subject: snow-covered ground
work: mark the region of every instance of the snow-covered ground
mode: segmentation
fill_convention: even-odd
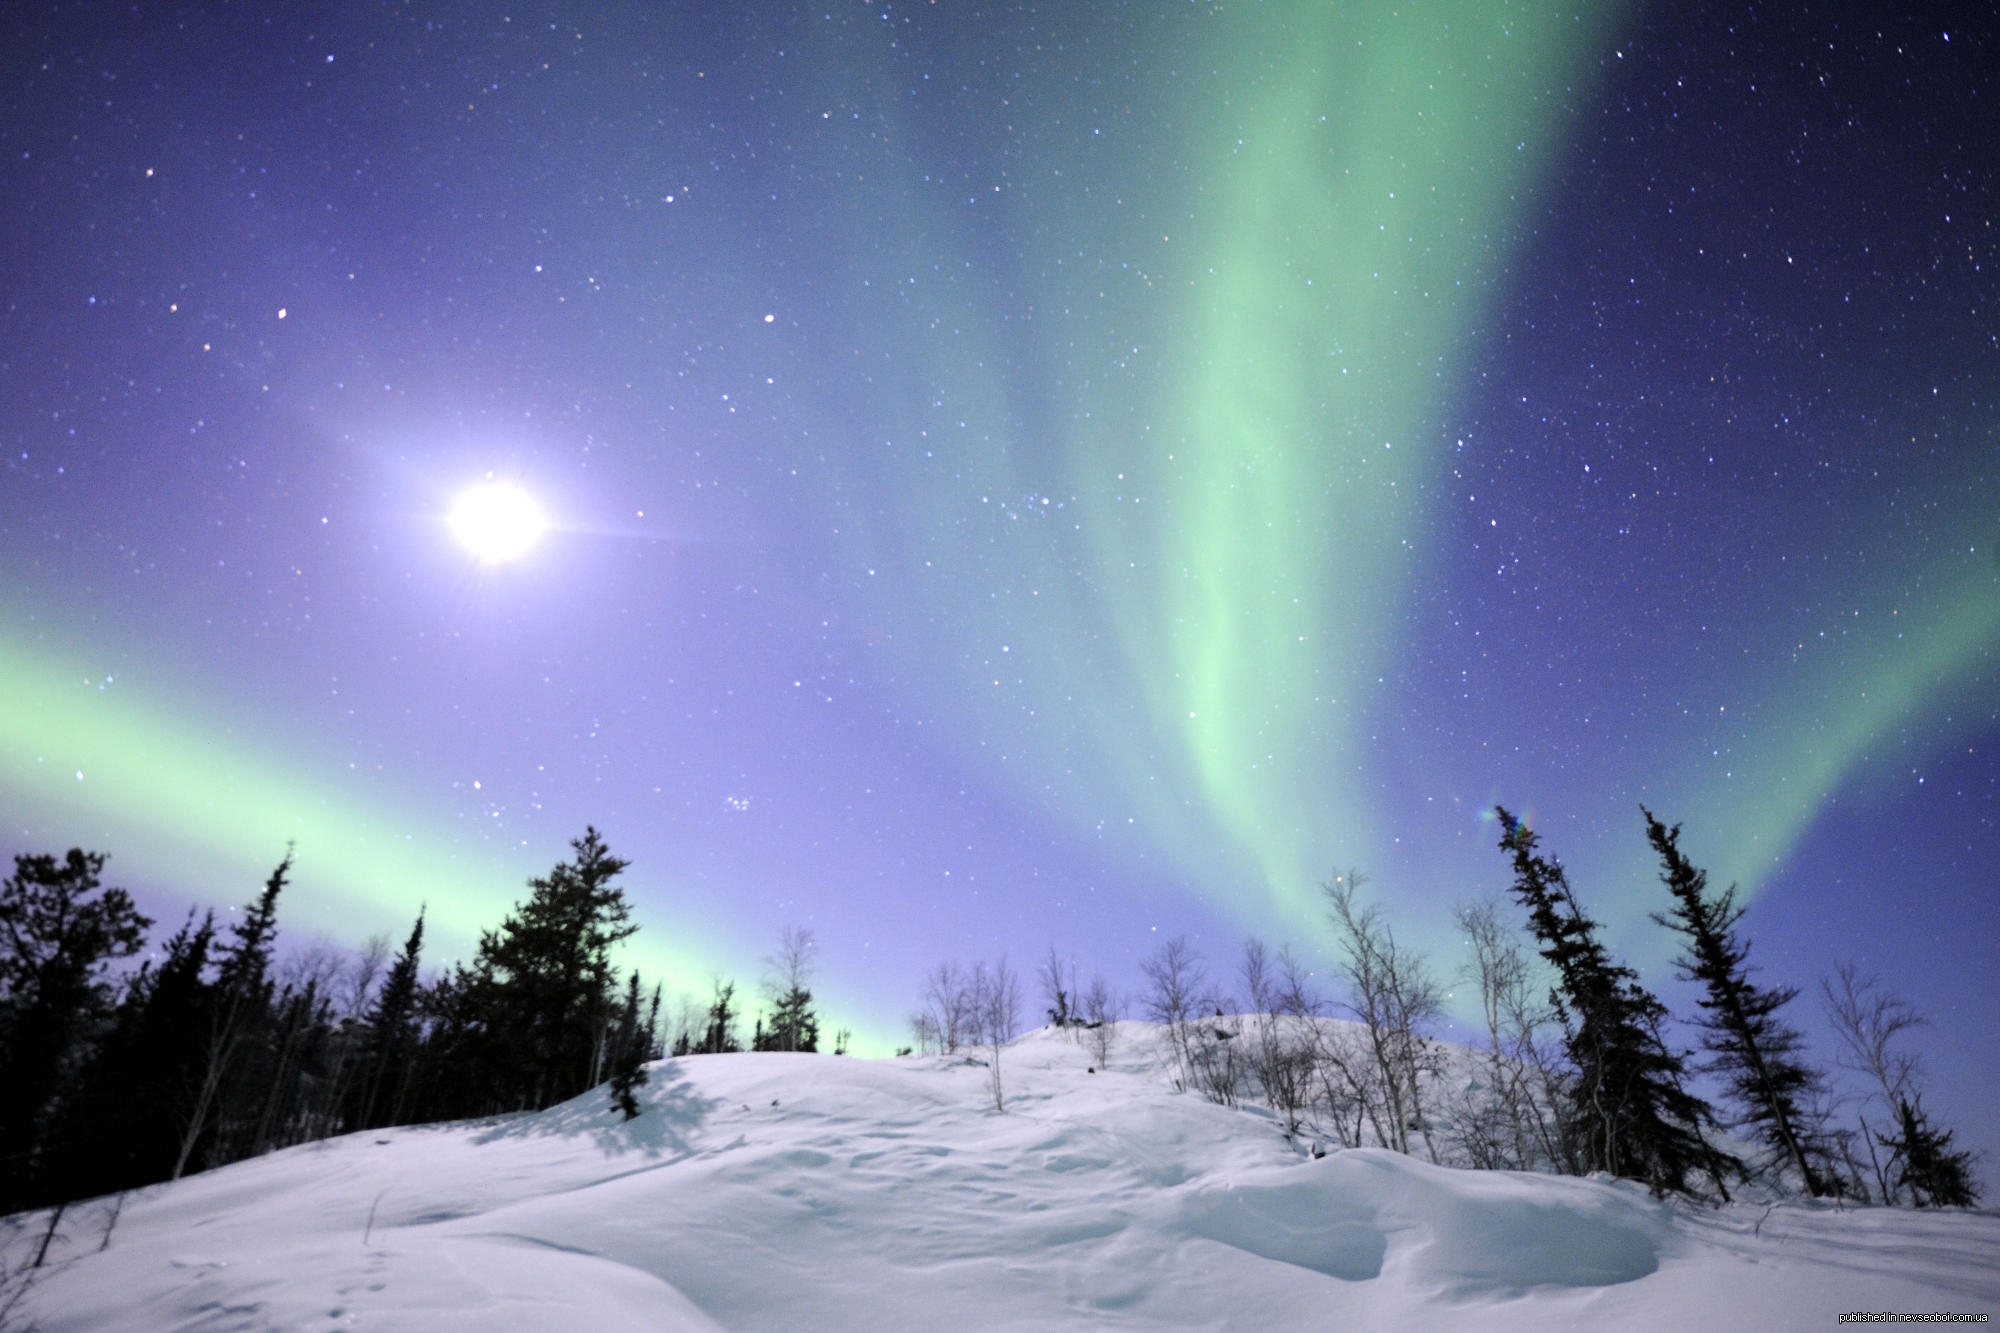
[[[1316,1160],[1259,1110],[1225,1108],[1170,1090],[1147,1026],[1124,1023],[1108,1069],[1090,1072],[1086,1050],[1046,1030],[1005,1048],[1006,1113],[993,1111],[986,1069],[954,1056],[881,1060],[771,1054],[684,1058],[654,1066],[640,1119],[622,1124],[599,1091],[539,1115],[360,1134],[298,1148],[129,1196],[103,1249],[106,1203],[70,1210],[36,1284],[6,1322],[43,1330],[166,1329],[794,1330],[1515,1328],[1832,1328],[1846,1311],[2000,1313],[2000,1215],[1755,1203],[1715,1209],[1660,1203],[1626,1183],[1445,1169],[1382,1150],[1333,1151]],[[19,1220],[9,1259],[38,1238],[46,1213]]]

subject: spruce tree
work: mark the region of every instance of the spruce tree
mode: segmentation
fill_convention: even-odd
[[[179,1179],[197,1158],[196,1149],[212,1137],[223,1139],[223,1160],[228,1160],[226,1142],[243,1112],[242,1094],[253,1079],[237,1078],[239,1065],[255,1061],[272,1018],[272,984],[269,973],[276,934],[276,903],[289,878],[293,856],[289,848],[257,899],[231,929],[231,942],[220,950],[215,983],[206,989],[202,1061],[182,1123],[180,1141],[170,1178]]]
[[[355,1128],[369,1128],[400,1123],[415,1040],[415,1024],[425,913],[421,908],[411,933],[383,983],[368,1019],[356,1096]]]
[[[707,1025],[697,1052],[706,1054],[737,1053],[742,1049],[736,1035],[737,1012],[734,1006],[735,983],[715,981],[714,997],[707,1016]]]
[[[191,1100],[204,1066],[210,988],[202,976],[208,966],[215,932],[212,912],[196,920],[193,914],[167,942],[158,965],[149,961],[129,981],[110,1027],[84,1069],[77,1098],[57,1131],[56,1198],[88,1197],[165,1180],[172,1174]]]
[[[529,880],[530,897],[494,931],[484,932],[473,965],[459,980],[488,1111],[543,1108],[588,1089],[598,1077],[599,1041],[613,1009],[610,950],[635,932],[622,890],[613,882],[629,863],[611,854],[594,826],[572,842],[573,860],[556,865],[547,877]]]
[[[651,1057],[654,1034],[651,1023],[641,1017],[641,979],[635,970],[628,978],[627,992],[617,1027],[611,1039],[610,1074],[609,1082],[612,1105],[628,1122],[641,1112],[634,1091],[649,1080],[645,1064]]]
[[[763,1029],[754,1050],[816,1053],[819,1034],[819,1020],[812,1007],[812,993],[804,988],[794,987],[777,996],[768,1026]]]
[[[766,958],[762,989],[773,1008],[768,1026],[761,1026],[751,1049],[759,1051],[817,1052],[819,1020],[812,1006],[811,979],[816,967],[816,941],[810,929],[788,925],[781,930],[778,950]]]
[[[16,855],[14,873],[0,885],[0,1070],[0,1159],[7,1167],[0,1175],[0,1210],[28,1203],[51,1113],[58,1112],[62,1089],[78,1069],[85,1035],[109,1014],[113,989],[104,976],[108,965],[141,949],[151,920],[138,912],[125,890],[101,886],[105,855],[72,848],[60,862],[52,855]]]
[[[1739,1122],[1780,1161],[1796,1170],[1809,1194],[1817,1198],[1832,1192],[1832,1182],[1816,1165],[1800,1102],[1823,1087],[1823,1076],[1801,1059],[1802,1039],[1778,1014],[1797,994],[1795,987],[1762,988],[1748,978],[1748,944],[1739,939],[1735,927],[1745,911],[1736,901],[1734,886],[1715,897],[1706,893],[1706,872],[1694,866],[1678,847],[1680,825],[1668,828],[1643,807],[1649,841],[1662,860],[1662,879],[1674,901],[1670,914],[1653,914],[1653,920],[1682,936],[1683,952],[1676,964],[1683,979],[1700,982],[1706,992],[1701,1000],[1703,1041],[1710,1058],[1703,1072],[1721,1076],[1741,1114]]]
[[[1916,1207],[1971,1207],[1977,1204],[1979,1194],[1971,1173],[1974,1154],[1969,1150],[1952,1150],[1953,1131],[1932,1128],[1918,1098],[1897,1101],[1898,1136],[1884,1136],[1882,1141],[1902,1161],[1897,1183],[1910,1190]]]
[[[1690,1173],[1706,1173],[1727,1198],[1723,1173],[1734,1161],[1704,1140],[1701,1127],[1714,1121],[1708,1105],[1685,1088],[1683,1062],[1660,1035],[1667,1011],[1630,968],[1615,962],[1599,938],[1599,924],[1583,913],[1559,863],[1536,854],[1537,836],[1503,807],[1495,810],[1504,832],[1499,846],[1512,857],[1516,880],[1510,890],[1529,913],[1530,928],[1558,979],[1550,998],[1564,1027],[1567,1054],[1574,1070],[1564,1117],[1573,1128],[1584,1168],[1644,1181],[1654,1194],[1691,1193]]]

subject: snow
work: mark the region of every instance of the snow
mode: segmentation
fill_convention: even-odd
[[[37,1282],[11,1317],[48,1333],[90,1329],[866,1330],[1420,1327],[1546,1328],[1832,1327],[1847,1310],[1992,1312],[2000,1303],[2000,1215],[1760,1202],[1717,1208],[1658,1202],[1627,1182],[1448,1169],[1380,1149],[1312,1153],[1260,1109],[1222,1107],[1172,1089],[1147,1025],[1123,1023],[1107,1070],[1063,1034],[1035,1032],[1004,1049],[1005,1113],[993,1110],[987,1069],[962,1054],[877,1061],[777,1053],[690,1057],[654,1065],[639,1119],[622,1124],[600,1090],[540,1114],[348,1135],[130,1195],[101,1251],[110,1200],[69,1210]],[[39,1238],[47,1213],[21,1219],[7,1258]]]

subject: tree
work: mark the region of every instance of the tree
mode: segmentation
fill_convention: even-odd
[[[989,972],[983,963],[974,965],[971,984],[972,1004],[981,1033],[990,1053],[989,1080],[996,1111],[1004,1111],[1004,1093],[1001,1070],[1001,1054],[1003,1045],[1011,1039],[1018,1024],[1021,997],[1018,978],[1003,955]]]
[[[411,932],[388,973],[366,1022],[355,1122],[357,1129],[399,1123],[410,1081],[419,994],[419,971],[426,911],[421,907]]]
[[[128,982],[110,1026],[83,1069],[74,1106],[56,1130],[54,1177],[62,1183],[56,1197],[88,1197],[169,1178],[180,1151],[183,1129],[206,1062],[210,989],[202,976],[208,966],[215,931],[212,912],[198,919],[192,914],[167,942],[158,963],[149,960]]]
[[[922,1007],[909,1021],[919,1049],[953,1053],[962,1045],[977,1042],[978,1021],[975,999],[968,976],[960,966],[950,961],[939,964],[924,975],[921,995]]]
[[[1193,1085],[1196,1069],[1195,1047],[1197,1040],[1194,1029],[1200,1015],[1216,1001],[1199,956],[1183,935],[1167,939],[1139,965],[1148,986],[1140,1001],[1148,1019],[1165,1027],[1165,1038],[1178,1067],[1183,1088]]]
[[[177,1180],[184,1174],[203,1140],[219,1127],[235,1088],[230,1084],[241,1055],[270,1020],[272,990],[269,973],[276,932],[276,903],[289,878],[293,855],[289,848],[258,896],[231,931],[232,940],[219,951],[216,979],[205,993],[205,1037],[199,1069],[181,1126],[180,1140],[170,1178]]]
[[[1701,1128],[1714,1122],[1708,1105],[1685,1088],[1683,1062],[1660,1035],[1667,1011],[1629,968],[1615,962],[1598,936],[1599,925],[1583,912],[1560,864],[1537,854],[1538,837],[1506,809],[1497,808],[1502,850],[1512,857],[1515,879],[1510,891],[1528,912],[1530,929],[1558,978],[1549,1000],[1563,1026],[1572,1073],[1565,1110],[1583,1168],[1644,1181],[1655,1195],[1691,1192],[1689,1174],[1705,1172],[1727,1199],[1724,1175],[1734,1160],[1705,1141]]]
[[[483,932],[474,962],[461,981],[489,1110],[540,1109],[580,1093],[597,1082],[602,1039],[613,1011],[611,949],[637,931],[617,879],[630,863],[612,854],[596,828],[590,827],[571,843],[573,858],[529,882],[530,895],[495,931]]]
[[[1642,806],[1650,843],[1663,862],[1661,878],[1674,902],[1669,914],[1653,913],[1653,920],[1682,936],[1683,952],[1676,965],[1683,980],[1700,982],[1704,989],[1700,1026],[1710,1059],[1704,1071],[1721,1077],[1741,1111],[1740,1122],[1778,1159],[1795,1169],[1808,1193],[1816,1198],[1831,1192],[1831,1179],[1820,1170],[1800,1104],[1823,1084],[1823,1076],[1800,1058],[1804,1040],[1778,1014],[1797,994],[1795,987],[1761,988],[1749,978],[1748,945],[1739,939],[1735,928],[1743,913],[1733,886],[1716,897],[1706,893],[1706,872],[1694,866],[1679,848],[1680,824],[1668,828]]]
[[[109,1013],[112,988],[105,975],[111,963],[139,952],[152,921],[137,911],[125,890],[101,885],[105,855],[72,848],[60,862],[52,855],[16,855],[14,873],[0,885],[0,1065],[8,1072],[0,1096],[0,1144],[10,1165],[0,1192],[0,1208],[21,1206],[27,1184],[39,1171],[39,1155],[47,1127],[43,1121],[76,1066],[83,1036]]]
[[[714,984],[714,998],[707,1012],[706,1027],[700,1042],[696,1049],[698,1053],[710,1054],[735,1053],[743,1050],[735,1031],[738,1017],[734,1004],[735,984],[717,978]]]
[[[1838,1064],[1874,1084],[1860,1114],[1860,1129],[1883,1202],[1896,1204],[1906,1188],[1917,1207],[1934,1197],[1956,1198],[1959,1182],[1970,1188],[1971,1153],[1950,1153],[1951,1132],[1934,1129],[1921,1109],[1922,1062],[1902,1046],[1903,1035],[1926,1021],[1908,1004],[1849,962],[1837,966],[1835,981],[1821,980],[1827,1016],[1842,1046]],[[1898,1133],[1869,1122],[1867,1104],[1878,1103]],[[1877,1147],[1889,1150],[1886,1162]],[[1911,1154],[1924,1154],[1920,1163]]]
[[[1082,996],[1080,1014],[1087,1042],[1096,1068],[1104,1067],[1115,1039],[1117,1022],[1123,1004],[1102,976],[1094,975]]]
[[[766,959],[765,993],[773,1007],[770,1023],[753,1049],[777,1051],[816,1052],[820,1024],[812,1005],[812,994],[809,985],[815,966],[816,941],[810,929],[787,925],[781,932],[778,951]]]
[[[1978,1203],[1978,1191],[1970,1173],[1975,1154],[1969,1150],[1952,1150],[1953,1132],[1932,1127],[1917,1098],[1900,1100],[1897,1105],[1898,1136],[1884,1136],[1883,1141],[1902,1162],[1897,1184],[1909,1190],[1916,1207],[1972,1207]]]
[[[1283,1120],[1288,1134],[1298,1131],[1302,1110],[1310,1098],[1312,1063],[1310,1043],[1302,1038],[1300,1021],[1285,1012],[1289,977],[1297,977],[1300,968],[1287,947],[1273,960],[1263,942],[1253,937],[1245,940],[1239,970],[1252,1017],[1249,1062],[1270,1108]]]
[[[1556,1105],[1561,1084],[1555,1066],[1544,1050],[1542,1035],[1554,1020],[1551,1010],[1534,996],[1528,963],[1512,930],[1501,921],[1497,902],[1460,903],[1454,918],[1473,954],[1460,973],[1460,981],[1477,987],[1488,1037],[1486,1099],[1467,1108],[1460,1133],[1461,1143],[1474,1165],[1528,1170],[1542,1160],[1568,1170],[1577,1170],[1567,1146],[1544,1108]]]
[[[1080,1023],[1082,999],[1074,961],[1063,959],[1052,942],[1045,957],[1038,966],[1037,975],[1047,1016],[1052,1026],[1061,1029]]]
[[[612,1043],[609,1086],[613,1108],[619,1110],[627,1122],[636,1117],[641,1111],[634,1093],[648,1081],[647,1061],[651,1058],[654,1038],[653,1020],[641,1018],[641,979],[636,969],[628,978],[627,993]],[[656,993],[653,1009],[656,1015],[658,1000]]]
[[[1435,1050],[1421,1033],[1422,1026],[1435,1020],[1442,1011],[1442,996],[1422,957],[1400,948],[1376,905],[1360,905],[1356,896],[1364,877],[1354,870],[1334,876],[1322,886],[1342,955],[1342,970],[1350,985],[1350,1007],[1364,1025],[1380,1088],[1388,1109],[1389,1146],[1410,1153],[1409,1129],[1423,1127],[1422,1076],[1433,1071]],[[1436,1148],[1427,1132],[1424,1144],[1433,1163],[1437,1161]]]

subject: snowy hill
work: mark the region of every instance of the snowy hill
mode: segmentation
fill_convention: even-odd
[[[102,1251],[107,1202],[68,1213],[36,1285],[5,1321],[53,1333],[90,1329],[733,1329],[814,1330],[1160,1328],[1829,1328],[1848,1310],[2000,1312],[2000,1214],[1749,1204],[1713,1210],[1657,1202],[1625,1183],[1445,1169],[1382,1150],[1335,1151],[1316,1160],[1264,1114],[1172,1092],[1144,1024],[1124,1024],[1109,1069],[1090,1073],[1085,1050],[1045,1030],[1005,1048],[1006,1113],[993,1112],[985,1069],[957,1056],[878,1061],[780,1054],[691,1057],[654,1066],[640,1119],[621,1125],[600,1091],[537,1115],[360,1134],[286,1151],[129,1196]],[[47,1213],[18,1220],[8,1259],[39,1238]]]

